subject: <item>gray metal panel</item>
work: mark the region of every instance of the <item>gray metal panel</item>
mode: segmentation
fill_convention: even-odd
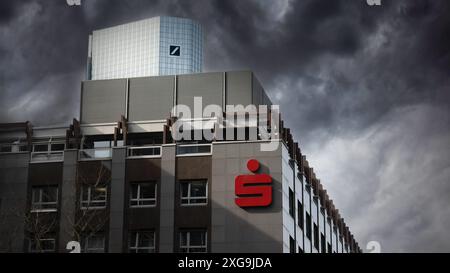
[[[110,253],[119,253],[123,251],[123,240],[125,196],[124,197],[125,187],[125,175],[126,155],[127,151],[126,147],[113,148],[112,161],[112,167],[110,191],[110,208],[109,231],[109,247],[108,249]]]
[[[25,221],[26,216],[27,192],[29,153],[22,153],[20,154],[8,154],[0,155],[0,197],[1,201],[0,212],[0,252],[23,252],[24,241]]]
[[[252,103],[252,73],[249,71],[235,71],[231,72],[226,72],[226,105],[238,105],[240,104],[246,106]]]
[[[67,243],[73,240],[72,235],[75,221],[76,205],[76,176],[77,166],[78,150],[67,150],[64,152],[63,175],[63,180],[61,184],[61,198],[60,207],[61,215],[59,222],[59,252],[67,252],[66,247]]]
[[[155,120],[161,120],[170,117],[170,112],[173,106],[173,102],[174,76],[165,76],[163,77],[150,77],[130,79],[129,104],[129,121]]]
[[[263,104],[263,94],[264,92],[263,88],[257,78],[253,75],[252,76],[252,90],[253,88],[252,97],[252,104],[257,105]]]
[[[263,97],[263,103],[264,105],[268,105],[268,106],[272,105],[272,103],[268,96],[266,92],[264,92],[262,93]]]
[[[186,105],[190,107],[193,115],[194,96],[201,97],[203,102],[203,107],[211,104],[215,104],[221,106],[223,102],[223,73],[218,72],[216,73],[207,73],[184,75],[179,75],[178,77],[177,104],[182,104]]]
[[[126,109],[126,99],[127,79],[116,79],[114,80],[86,81],[82,83],[81,119],[81,123],[85,124],[88,123],[100,123],[115,122],[119,120],[121,115],[125,115]]]
[[[175,146],[163,146],[162,150],[161,167],[161,188],[160,193],[161,197],[160,206],[160,230],[159,251],[162,253],[169,253],[174,252],[173,245],[174,247],[174,227],[175,185],[176,169]]]

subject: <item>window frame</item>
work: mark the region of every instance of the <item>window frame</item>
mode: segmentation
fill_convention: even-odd
[[[101,186],[88,185],[82,185],[80,191],[80,209],[84,210],[97,209],[104,209],[107,207],[108,197],[108,186],[106,185],[100,187],[105,187],[105,199],[103,200],[92,200],[91,196],[92,192],[92,188],[97,188]],[[84,189],[87,188],[88,190],[88,200],[84,200],[83,198],[84,194]],[[93,203],[103,203],[105,204],[100,206],[98,205],[94,205],[92,206]],[[85,203],[86,204],[88,205],[86,207]]]
[[[299,200],[297,200],[297,217],[298,219],[297,224],[303,231],[304,227],[304,210],[302,202]]]
[[[319,253],[320,251],[320,244],[319,229],[318,225],[315,223],[313,223],[313,237],[314,237],[313,241],[313,245],[316,249]]]
[[[307,212],[306,213],[306,228],[305,230],[306,236],[311,242],[312,240],[312,219],[311,215]]]
[[[88,236],[83,237],[82,242],[83,243],[82,248],[81,247],[83,253],[104,253],[106,252],[106,238],[104,233],[96,233]],[[103,247],[102,249],[98,248],[90,248],[89,245],[89,239],[93,238],[91,237],[101,237],[101,238],[103,242]]]
[[[208,233],[207,229],[187,229],[183,230],[179,230],[179,242],[178,246],[181,253],[207,253],[208,251]],[[204,245],[191,245],[190,243],[191,239],[190,237],[192,232],[204,232],[204,236],[205,240],[204,241]],[[182,234],[186,232],[186,245],[182,245]],[[189,250],[193,249],[198,249],[200,248],[204,248],[204,251],[195,251],[193,252]],[[182,250],[186,250],[187,251],[182,251]]]
[[[153,230],[134,230],[136,231],[131,231],[130,234],[128,249],[129,253],[156,253],[156,232]],[[153,239],[153,246],[139,246],[139,236],[143,233],[148,233],[152,233]],[[133,233],[136,233],[136,236],[132,246]],[[150,250],[147,252],[139,252],[139,250]]]
[[[291,236],[289,236],[289,253],[296,253],[296,244],[295,239]]]
[[[208,191],[208,184],[209,184],[207,179],[196,179],[194,180],[181,180],[179,181],[180,193],[180,206],[204,206],[208,205],[208,200],[209,196]],[[194,182],[200,182],[205,184],[205,196],[199,197],[195,197],[191,196],[192,183],[196,183]],[[183,186],[184,184],[188,184],[188,196],[183,197]],[[201,203],[191,203],[191,200],[201,200],[205,198],[205,202]],[[187,203],[183,203],[183,200],[187,200]]]
[[[294,192],[290,187],[289,190],[288,194],[289,210],[289,214],[291,217],[295,219],[295,196]]]
[[[47,141],[39,141],[32,143],[32,147],[31,152],[44,153],[50,153],[60,151],[64,151],[66,148],[65,142],[61,140],[52,141],[51,139]],[[36,151],[36,146],[47,146],[47,149],[44,151]],[[55,145],[63,145],[63,149],[53,149],[51,148]]]
[[[58,185],[39,185],[35,186],[32,186],[31,193],[31,197],[30,212],[34,213],[35,212],[54,212],[58,211],[59,195],[59,189]],[[44,195],[43,194],[43,190],[46,188],[56,188],[56,194],[55,192],[56,200],[57,201],[47,202],[42,201]],[[35,197],[34,190],[39,190],[39,199],[36,203]],[[47,208],[43,208],[41,207],[45,205],[54,205],[54,207]]]
[[[129,195],[130,200],[129,204],[130,208],[141,208],[156,207],[157,205],[158,186],[156,181],[143,181],[141,182],[131,182],[130,185],[130,197]],[[152,184],[154,187],[154,198],[140,198],[141,186],[143,184]],[[137,197],[133,199],[133,186],[134,186],[137,185]],[[155,202],[152,204],[140,204],[140,202],[153,202],[151,201]],[[137,204],[133,205],[132,202],[137,202]]]
[[[52,241],[53,243],[53,249],[48,249],[34,250],[32,249],[33,243],[34,241],[35,243],[36,239],[31,238],[29,241],[28,252],[31,253],[52,253],[56,251],[56,237],[54,236],[46,238],[48,237],[37,239],[40,241]]]

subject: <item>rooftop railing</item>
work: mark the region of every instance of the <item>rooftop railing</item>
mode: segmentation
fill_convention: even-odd
[[[64,151],[45,151],[43,152],[33,152],[31,153],[30,162],[33,163],[52,162],[62,162],[64,159]]]
[[[136,147],[128,147],[128,151],[127,156],[129,158],[156,158],[161,157],[161,146],[140,146]]]
[[[212,144],[207,143],[209,144],[181,144],[177,145],[177,147],[176,152],[177,156],[194,156],[207,155],[211,155],[212,153]]]
[[[79,150],[79,160],[107,160],[112,158],[112,149],[108,147],[101,148],[89,149],[85,149]]]

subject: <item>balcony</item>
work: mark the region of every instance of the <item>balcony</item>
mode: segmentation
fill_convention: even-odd
[[[108,160],[112,158],[112,149],[108,147],[104,147],[106,148],[85,149],[79,150],[79,160],[83,161],[92,160]]]
[[[177,156],[198,156],[211,155],[212,153],[212,144],[180,144],[182,145],[177,145],[177,147],[176,152]]]
[[[157,158],[161,157],[161,147],[159,146],[140,146],[138,147],[128,147],[127,158],[131,159],[136,158]]]
[[[30,162],[33,163],[53,162],[60,162],[64,161],[64,151],[45,151],[43,152],[33,152],[31,153]]]

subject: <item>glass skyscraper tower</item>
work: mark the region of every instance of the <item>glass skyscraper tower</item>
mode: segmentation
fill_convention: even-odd
[[[89,38],[87,80],[94,80],[139,77],[193,73],[202,72],[203,52],[203,35],[201,25],[191,19],[161,16],[93,31]]]

